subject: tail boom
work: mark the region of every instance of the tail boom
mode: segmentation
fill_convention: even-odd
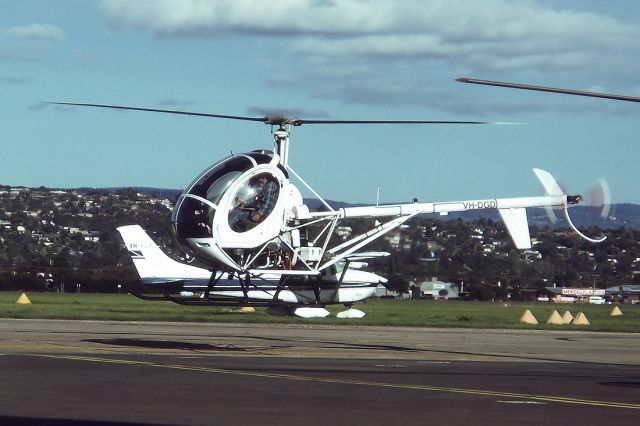
[[[547,195],[540,196],[526,197],[481,199],[446,202],[422,203],[417,202],[404,204],[377,206],[349,207],[333,211],[315,212],[307,213],[314,218],[329,217],[350,218],[366,217],[370,218],[385,217],[410,217],[420,214],[444,214],[476,210],[498,210],[507,227],[514,242],[518,248],[531,248],[526,208],[563,208],[566,212],[568,204],[576,204],[581,200],[581,196],[567,196],[550,173],[540,169],[532,169],[544,188]],[[577,231],[569,219],[570,226],[584,239],[597,243],[603,239],[592,239]]]

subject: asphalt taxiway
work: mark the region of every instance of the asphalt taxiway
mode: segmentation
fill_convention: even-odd
[[[524,331],[311,326],[160,323],[137,323],[0,319],[0,423],[5,424],[65,424],[71,422],[101,424],[302,424],[490,424],[494,425],[561,424],[637,424],[640,419],[640,335],[567,331]]]

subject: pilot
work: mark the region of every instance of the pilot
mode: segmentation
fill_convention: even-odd
[[[279,188],[277,182],[266,174],[262,174],[252,179],[249,183],[251,191],[254,195],[245,201],[241,197],[237,197],[234,201],[234,205],[229,214],[229,223],[232,229],[237,232],[245,232],[253,228],[263,221],[269,214],[272,210],[277,200]]]
[[[256,188],[258,193],[254,203],[255,209],[250,214],[250,220],[255,223],[260,223],[271,211],[275,205],[278,195],[278,184],[273,180],[268,178],[266,174],[258,175],[257,182],[257,186]]]

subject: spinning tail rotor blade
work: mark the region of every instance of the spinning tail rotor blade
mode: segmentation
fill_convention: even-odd
[[[611,202],[611,190],[606,179],[600,178],[586,193],[586,199],[587,203],[598,215],[602,219],[608,219],[612,203]]]
[[[583,198],[584,204],[590,208],[589,216],[596,217],[601,220],[608,220],[612,205],[611,194],[611,190],[607,181],[605,178],[601,178],[590,187],[590,188],[582,193],[585,194]],[[550,207],[546,207],[547,216],[551,223],[555,224],[563,215],[561,212],[557,211]],[[566,184],[560,183],[558,186],[565,194],[570,192]]]

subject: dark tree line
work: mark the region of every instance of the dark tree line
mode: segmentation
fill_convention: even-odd
[[[599,244],[589,243],[566,231],[532,227],[531,236],[538,241],[529,253],[516,250],[502,222],[484,218],[468,221],[457,219],[445,221],[429,217],[417,217],[408,222],[408,226],[388,234],[396,239],[378,238],[363,250],[390,251],[391,257],[370,261],[370,269],[389,278],[391,287],[406,292],[411,281],[420,282],[432,277],[462,285],[476,298],[486,299],[499,298],[522,289],[540,289],[551,285],[608,287],[628,283],[640,283],[639,247],[640,231],[623,228],[606,230],[607,240]],[[0,195],[0,220],[7,225],[0,227],[0,289],[39,289],[58,290],[64,283],[66,292],[80,284],[83,291],[117,291],[117,284],[136,280],[136,275],[116,228],[123,225],[140,224],[174,259],[182,255],[171,240],[170,207],[156,203],[132,189],[112,191],[96,190],[47,196],[45,189],[24,191],[17,195]],[[353,235],[360,235],[373,227],[373,220],[348,220],[341,224],[352,227]],[[598,228],[586,229],[591,236],[601,234]],[[78,229],[91,232],[80,233]]]

